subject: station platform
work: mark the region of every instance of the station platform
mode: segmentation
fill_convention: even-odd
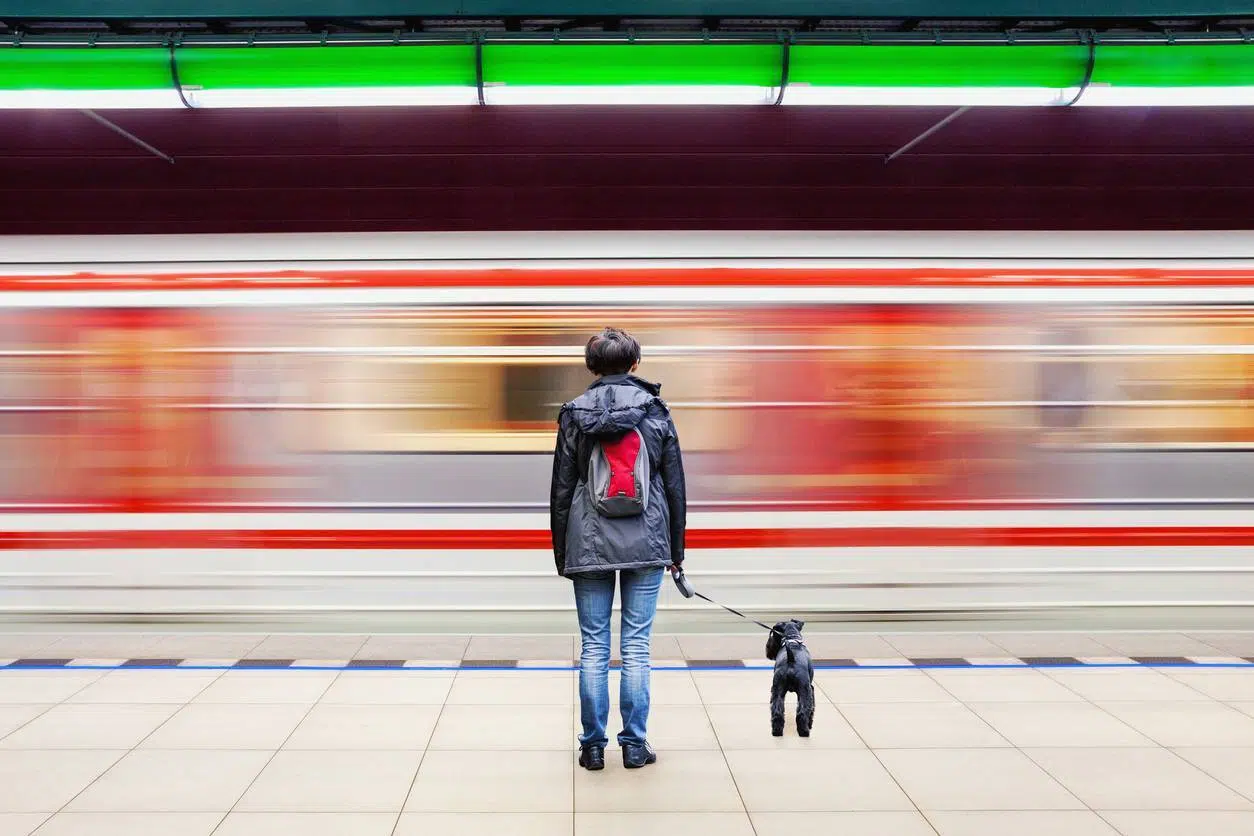
[[[820,666],[814,734],[799,739],[790,715],[784,738],[770,736],[767,702],[771,672],[758,634],[656,635],[650,739],[660,754],[657,765],[628,772],[612,747],[603,773],[577,768],[577,642],[573,635],[412,635],[8,632],[0,639],[0,836],[347,834],[370,836],[653,834],[920,836],[1246,834],[1254,833],[1254,633],[807,633],[807,642]]]

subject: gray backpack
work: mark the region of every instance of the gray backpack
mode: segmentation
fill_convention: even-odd
[[[651,471],[648,452],[643,436],[637,427],[616,438],[600,437],[594,439],[589,467],[588,484],[592,505],[602,517],[627,517],[641,515],[648,506]]]

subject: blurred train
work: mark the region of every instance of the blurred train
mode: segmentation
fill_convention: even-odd
[[[395,615],[400,621],[452,612],[551,615],[571,606],[546,554],[548,481],[556,408],[588,384],[581,345],[605,323],[631,329],[645,346],[641,374],[660,381],[678,425],[690,482],[690,575],[733,606],[834,620],[922,617],[1046,619],[1084,613],[1137,613],[1157,624],[1197,610],[1244,618],[1254,595],[1254,234],[912,233],[552,233],[1,238],[0,249],[0,615],[237,616]],[[667,593],[666,609],[681,616],[691,605]]]

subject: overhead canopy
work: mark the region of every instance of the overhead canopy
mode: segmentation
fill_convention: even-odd
[[[413,38],[385,44],[328,42],[324,45],[210,45],[198,43],[59,47],[32,44],[0,46],[0,108],[288,107],[293,106],[584,104],[868,105],[1231,105],[1254,104],[1254,43],[1220,38],[1151,42],[907,43],[851,44],[794,36],[784,39],[653,41],[483,39]]]

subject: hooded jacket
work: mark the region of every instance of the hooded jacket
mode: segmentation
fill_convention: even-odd
[[[628,374],[602,376],[576,399],[563,405],[559,413],[550,500],[552,541],[557,572],[566,576],[589,572],[682,564],[686,521],[686,499],[683,467],[677,434],[667,406],[659,397],[661,386]],[[593,507],[587,484],[593,444],[598,438],[618,436],[633,428],[639,428],[648,454],[651,474],[648,505],[642,515],[614,518],[601,516]]]

